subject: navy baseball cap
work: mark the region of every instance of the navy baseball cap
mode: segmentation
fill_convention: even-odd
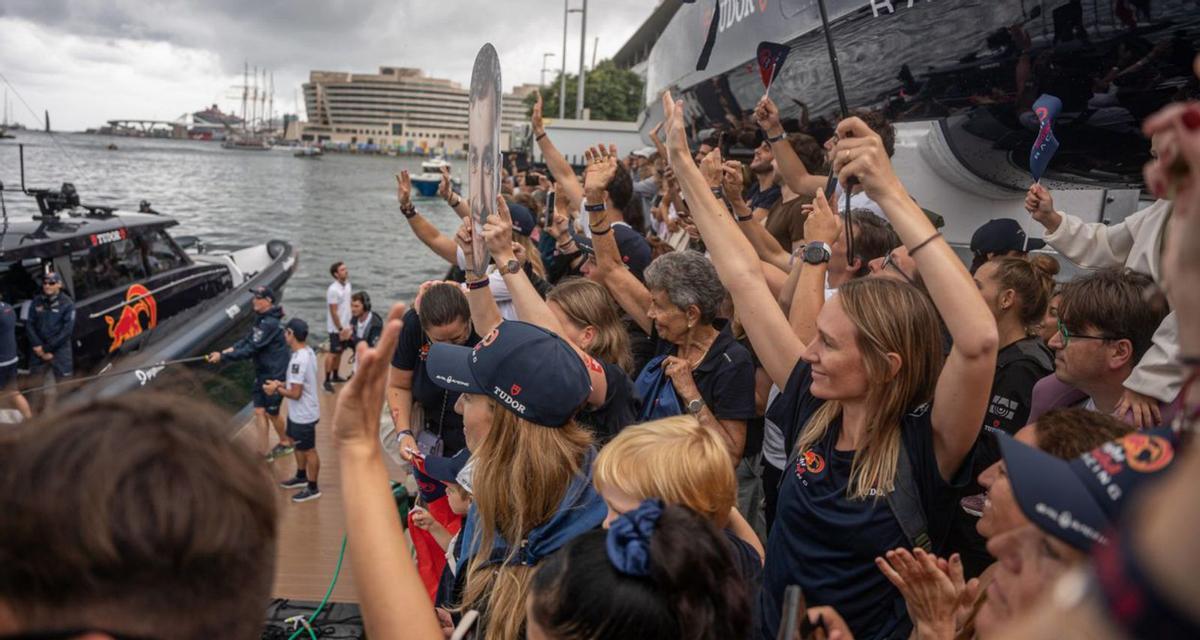
[[[296,317],[289,319],[285,326],[286,329],[290,330],[297,340],[304,341],[306,340],[309,333],[309,328],[306,322],[300,318]]]
[[[42,279],[43,283],[62,283],[63,281],[61,275],[57,272],[48,272],[44,274]]]
[[[527,237],[531,235],[536,225],[535,217],[529,208],[517,202],[510,202],[508,205],[513,228],[515,232]]]
[[[263,285],[255,287],[251,290],[254,297],[257,298],[264,298],[274,302],[276,301],[275,295],[273,291],[270,287]]]
[[[1108,544],[1107,531],[1116,524],[1130,496],[1169,469],[1177,456],[1178,437],[1170,427],[1140,432],[1135,432],[1104,444],[1067,462],[1004,435],[997,436],[1015,498],[1025,516],[1046,533],[1086,552],[1095,544]]]
[[[427,456],[424,460],[424,472],[427,476],[443,483],[458,483],[457,477],[466,465],[471,453],[464,447],[452,457],[436,456]]]
[[[625,265],[639,280],[643,280],[644,271],[651,261],[651,254],[649,245],[643,236],[629,226],[621,224],[613,224],[612,228],[622,261]]]
[[[591,239],[580,234],[572,234],[572,238],[580,251],[581,252],[594,257],[595,253],[594,247]]]
[[[979,255],[994,254],[1002,254],[1012,251],[1028,252],[1043,248],[1047,245],[1043,239],[1029,238],[1016,219],[1002,218],[993,219],[982,225],[975,231],[970,242],[970,248],[973,253]]]
[[[569,422],[586,400],[591,391],[589,374],[578,354],[568,343],[554,333],[532,324],[509,320],[502,323],[473,347],[436,343],[431,346],[426,363],[427,374],[433,382],[447,390],[488,396],[496,400],[499,405],[532,423],[548,427],[561,427]]]

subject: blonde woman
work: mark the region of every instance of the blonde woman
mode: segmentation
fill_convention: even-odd
[[[660,498],[666,503],[686,506],[724,531],[742,576],[756,586],[761,577],[764,549],[755,532],[736,509],[737,485],[735,475],[728,463],[728,454],[720,437],[711,430],[703,428],[693,416],[676,416],[629,427],[619,434],[600,451],[594,469],[594,483],[608,509],[606,527],[617,517],[636,508],[645,499]]]
[[[765,283],[758,258],[732,218],[708,188],[705,176],[689,157],[681,108],[667,93],[663,100],[670,159],[719,275],[738,309],[755,309],[741,318],[768,375],[784,391],[768,415],[784,429],[790,463],[785,467],[774,528],[769,539],[760,608],[760,637],[776,637],[785,587],[798,583],[810,604],[837,606],[858,639],[908,635],[909,624],[902,596],[875,568],[874,559],[896,547],[911,544],[890,506],[899,481],[913,489],[935,551],[955,510],[954,486],[966,482],[963,464],[979,433],[994,372],[998,339],[995,323],[964,266],[899,183],[878,135],[857,117],[840,122],[832,166],[844,186],[852,177],[882,208],[924,276],[932,301],[910,284],[881,279],[856,280],[842,286],[814,319],[817,338],[807,346],[796,336]],[[808,221],[809,239],[830,242],[839,236],[839,221],[821,197]],[[940,312],[954,341],[943,366],[938,316]],[[813,250],[801,269],[823,271],[829,262]],[[720,174],[721,160],[715,152],[703,162],[705,172]],[[610,162],[608,150],[593,150],[591,161]]]

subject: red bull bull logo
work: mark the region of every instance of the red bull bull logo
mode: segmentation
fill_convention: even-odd
[[[115,351],[127,341],[141,334],[144,330],[154,328],[157,323],[157,308],[156,301],[147,288],[140,284],[133,284],[128,288],[125,298],[125,303],[117,317],[105,316],[105,320],[108,326],[108,334],[112,341],[109,348],[109,352]]]

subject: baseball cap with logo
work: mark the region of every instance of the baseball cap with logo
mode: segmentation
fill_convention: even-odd
[[[1162,428],[1141,432],[1136,432],[1106,443],[1070,461],[1065,461],[1004,435],[998,435],[1000,447],[1015,498],[1024,514],[1043,531],[1083,551],[1089,551],[1093,545],[1110,543],[1106,533],[1117,522],[1130,496],[1170,468],[1177,456],[1178,438],[1171,428]]]
[[[291,331],[295,338],[300,341],[305,341],[309,333],[309,328],[306,322],[300,318],[292,318],[286,323],[285,328]]]
[[[272,302],[276,301],[275,295],[273,291],[269,286],[261,285],[256,287],[251,290],[253,297],[267,299]]]
[[[975,255],[1002,254],[1012,251],[1030,252],[1043,248],[1047,245],[1043,239],[1035,238],[1029,238],[1018,222],[1010,217],[990,220],[975,231],[970,242],[970,249]]]
[[[426,363],[427,374],[434,383],[448,390],[488,396],[495,399],[498,405],[532,423],[548,427],[561,427],[568,423],[591,393],[589,374],[580,357],[570,345],[557,335],[540,327],[520,321],[505,321],[473,347],[436,343],[432,345]]]

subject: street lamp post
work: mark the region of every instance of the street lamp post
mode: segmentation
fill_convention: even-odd
[[[580,67],[578,82],[576,119],[582,120],[584,113],[585,86],[586,70],[585,72],[586,49],[586,29],[587,7],[587,0],[582,0],[581,18]]]
[[[541,80],[540,85],[544,87],[546,85],[545,80],[545,73],[551,69],[547,67],[546,62],[547,58],[557,55],[552,52],[544,52],[543,55],[543,66],[541,70]]]

